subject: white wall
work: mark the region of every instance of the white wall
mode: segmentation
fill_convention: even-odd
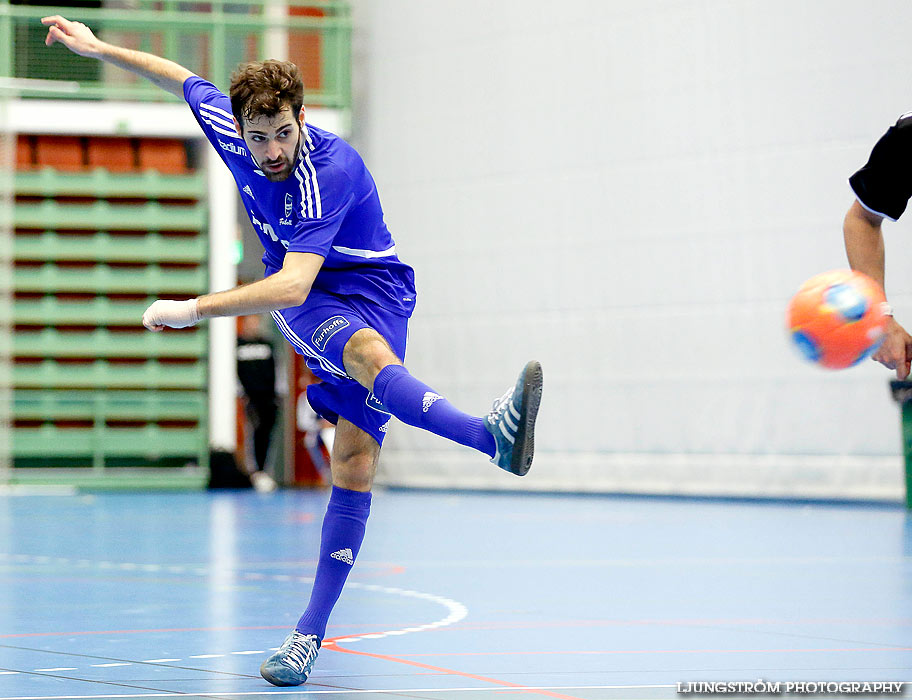
[[[899,412],[888,395],[889,372],[873,364],[834,374],[803,363],[789,347],[783,325],[786,301],[806,277],[845,264],[840,222],[853,197],[846,183],[882,132],[912,105],[911,3],[902,1],[563,0],[356,0],[356,100],[354,137],[375,177],[401,257],[416,268],[420,301],[412,324],[407,365],[463,409],[480,414],[511,383],[526,358],[542,360],[546,381],[534,469],[523,483],[496,470],[472,452],[402,425],[390,431],[382,471],[387,482],[637,491],[901,497]],[[910,224],[887,225],[887,290],[901,320],[912,322],[912,254],[902,252]]]

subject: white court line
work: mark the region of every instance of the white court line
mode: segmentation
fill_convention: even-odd
[[[128,666],[132,663],[122,662],[114,662],[116,663],[92,664],[91,667],[100,668],[106,668],[122,666]]]
[[[445,617],[426,624],[363,634],[356,634],[333,640],[325,645],[355,643],[365,640],[374,640],[437,629],[458,623],[468,616],[468,608],[459,602],[443,596],[408,589],[349,581],[346,589],[359,589],[372,592],[378,592],[426,601],[442,606],[449,612]],[[139,571],[165,571],[165,567],[159,565],[130,562],[118,563],[106,561],[94,564],[103,568],[112,567],[122,570]],[[266,580],[285,582],[314,583],[313,577],[295,576],[284,574],[256,574]],[[51,557],[44,555],[12,555],[0,552],[0,561],[12,559],[16,561],[45,563],[51,561]],[[166,663],[183,661],[177,658],[146,659],[135,663]],[[190,573],[202,576],[211,574],[210,570],[205,568],[189,568]],[[194,659],[219,658],[227,654],[201,654],[189,656]],[[228,653],[234,655],[259,654],[263,651],[236,651]],[[177,573],[189,570],[178,566],[170,566],[166,570]],[[229,572],[239,578],[251,577],[249,572]],[[92,560],[81,559],[77,561],[80,566],[89,566],[93,564]],[[59,557],[55,560],[59,563],[74,563],[72,559]],[[91,666],[102,668],[128,664],[96,664]]]
[[[397,587],[390,587],[354,582],[348,582],[346,587],[398,595],[432,602],[440,605],[447,609],[449,613],[446,617],[427,624],[375,633],[358,634],[333,640],[337,644],[345,644],[359,641],[363,639],[379,639],[389,636],[395,636],[441,628],[459,622],[468,615],[468,608],[457,601],[445,597]]]
[[[471,687],[453,688],[404,688],[382,689],[354,689],[259,691],[233,692],[218,691],[218,696],[233,697],[274,697],[279,691],[282,696],[295,695],[322,695],[326,694],[351,695],[402,693],[406,692],[439,693],[493,691],[509,692],[549,690],[594,690],[675,689],[676,684],[650,684],[648,685],[606,685],[572,686]],[[96,695],[20,696],[6,698],[2,700],[109,700],[135,698],[171,698],[211,694],[212,690],[194,691],[183,690],[173,693]]]

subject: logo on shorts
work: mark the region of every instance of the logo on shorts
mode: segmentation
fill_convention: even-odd
[[[321,352],[325,350],[326,345],[332,336],[350,325],[350,324],[343,316],[333,316],[322,323],[319,329],[312,335],[312,342],[317,349]]]
[[[390,415],[391,414],[376,397],[372,392],[369,392],[366,398],[365,403],[368,407],[385,414]]]
[[[391,419],[379,427],[379,431],[382,433],[387,433],[389,425],[391,421]]]

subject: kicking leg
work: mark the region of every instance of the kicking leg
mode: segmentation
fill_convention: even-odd
[[[370,491],[376,469],[380,446],[370,435],[340,417],[336,429],[331,462],[333,486],[322,528],[320,554],[313,588],[308,606],[292,633],[278,651],[261,665],[261,675],[272,684],[284,686],[303,684],[310,673],[325,632],[329,616],[341,593],[361,546],[370,509],[371,495]]]
[[[542,383],[541,366],[536,362],[528,362],[514,388],[498,401],[489,415],[482,419],[459,411],[442,396],[409,374],[381,335],[369,328],[363,328],[353,334],[345,345],[343,357],[346,372],[373,393],[389,412],[407,424],[424,429],[487,454],[501,468],[521,476],[527,472],[531,464],[534,444],[534,424],[540,402]]]

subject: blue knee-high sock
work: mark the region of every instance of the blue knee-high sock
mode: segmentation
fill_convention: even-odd
[[[496,450],[494,438],[484,427],[482,419],[461,412],[431,388],[410,375],[406,368],[400,365],[389,365],[380,371],[374,382],[373,394],[396,417],[407,424],[427,430],[448,439],[493,456]]]
[[[296,630],[304,634],[315,634],[322,640],[325,635],[326,625],[331,612],[341,593],[346,580],[361,547],[370,510],[371,493],[354,491],[333,486],[322,528],[320,554],[313,588],[308,606],[296,625]]]

